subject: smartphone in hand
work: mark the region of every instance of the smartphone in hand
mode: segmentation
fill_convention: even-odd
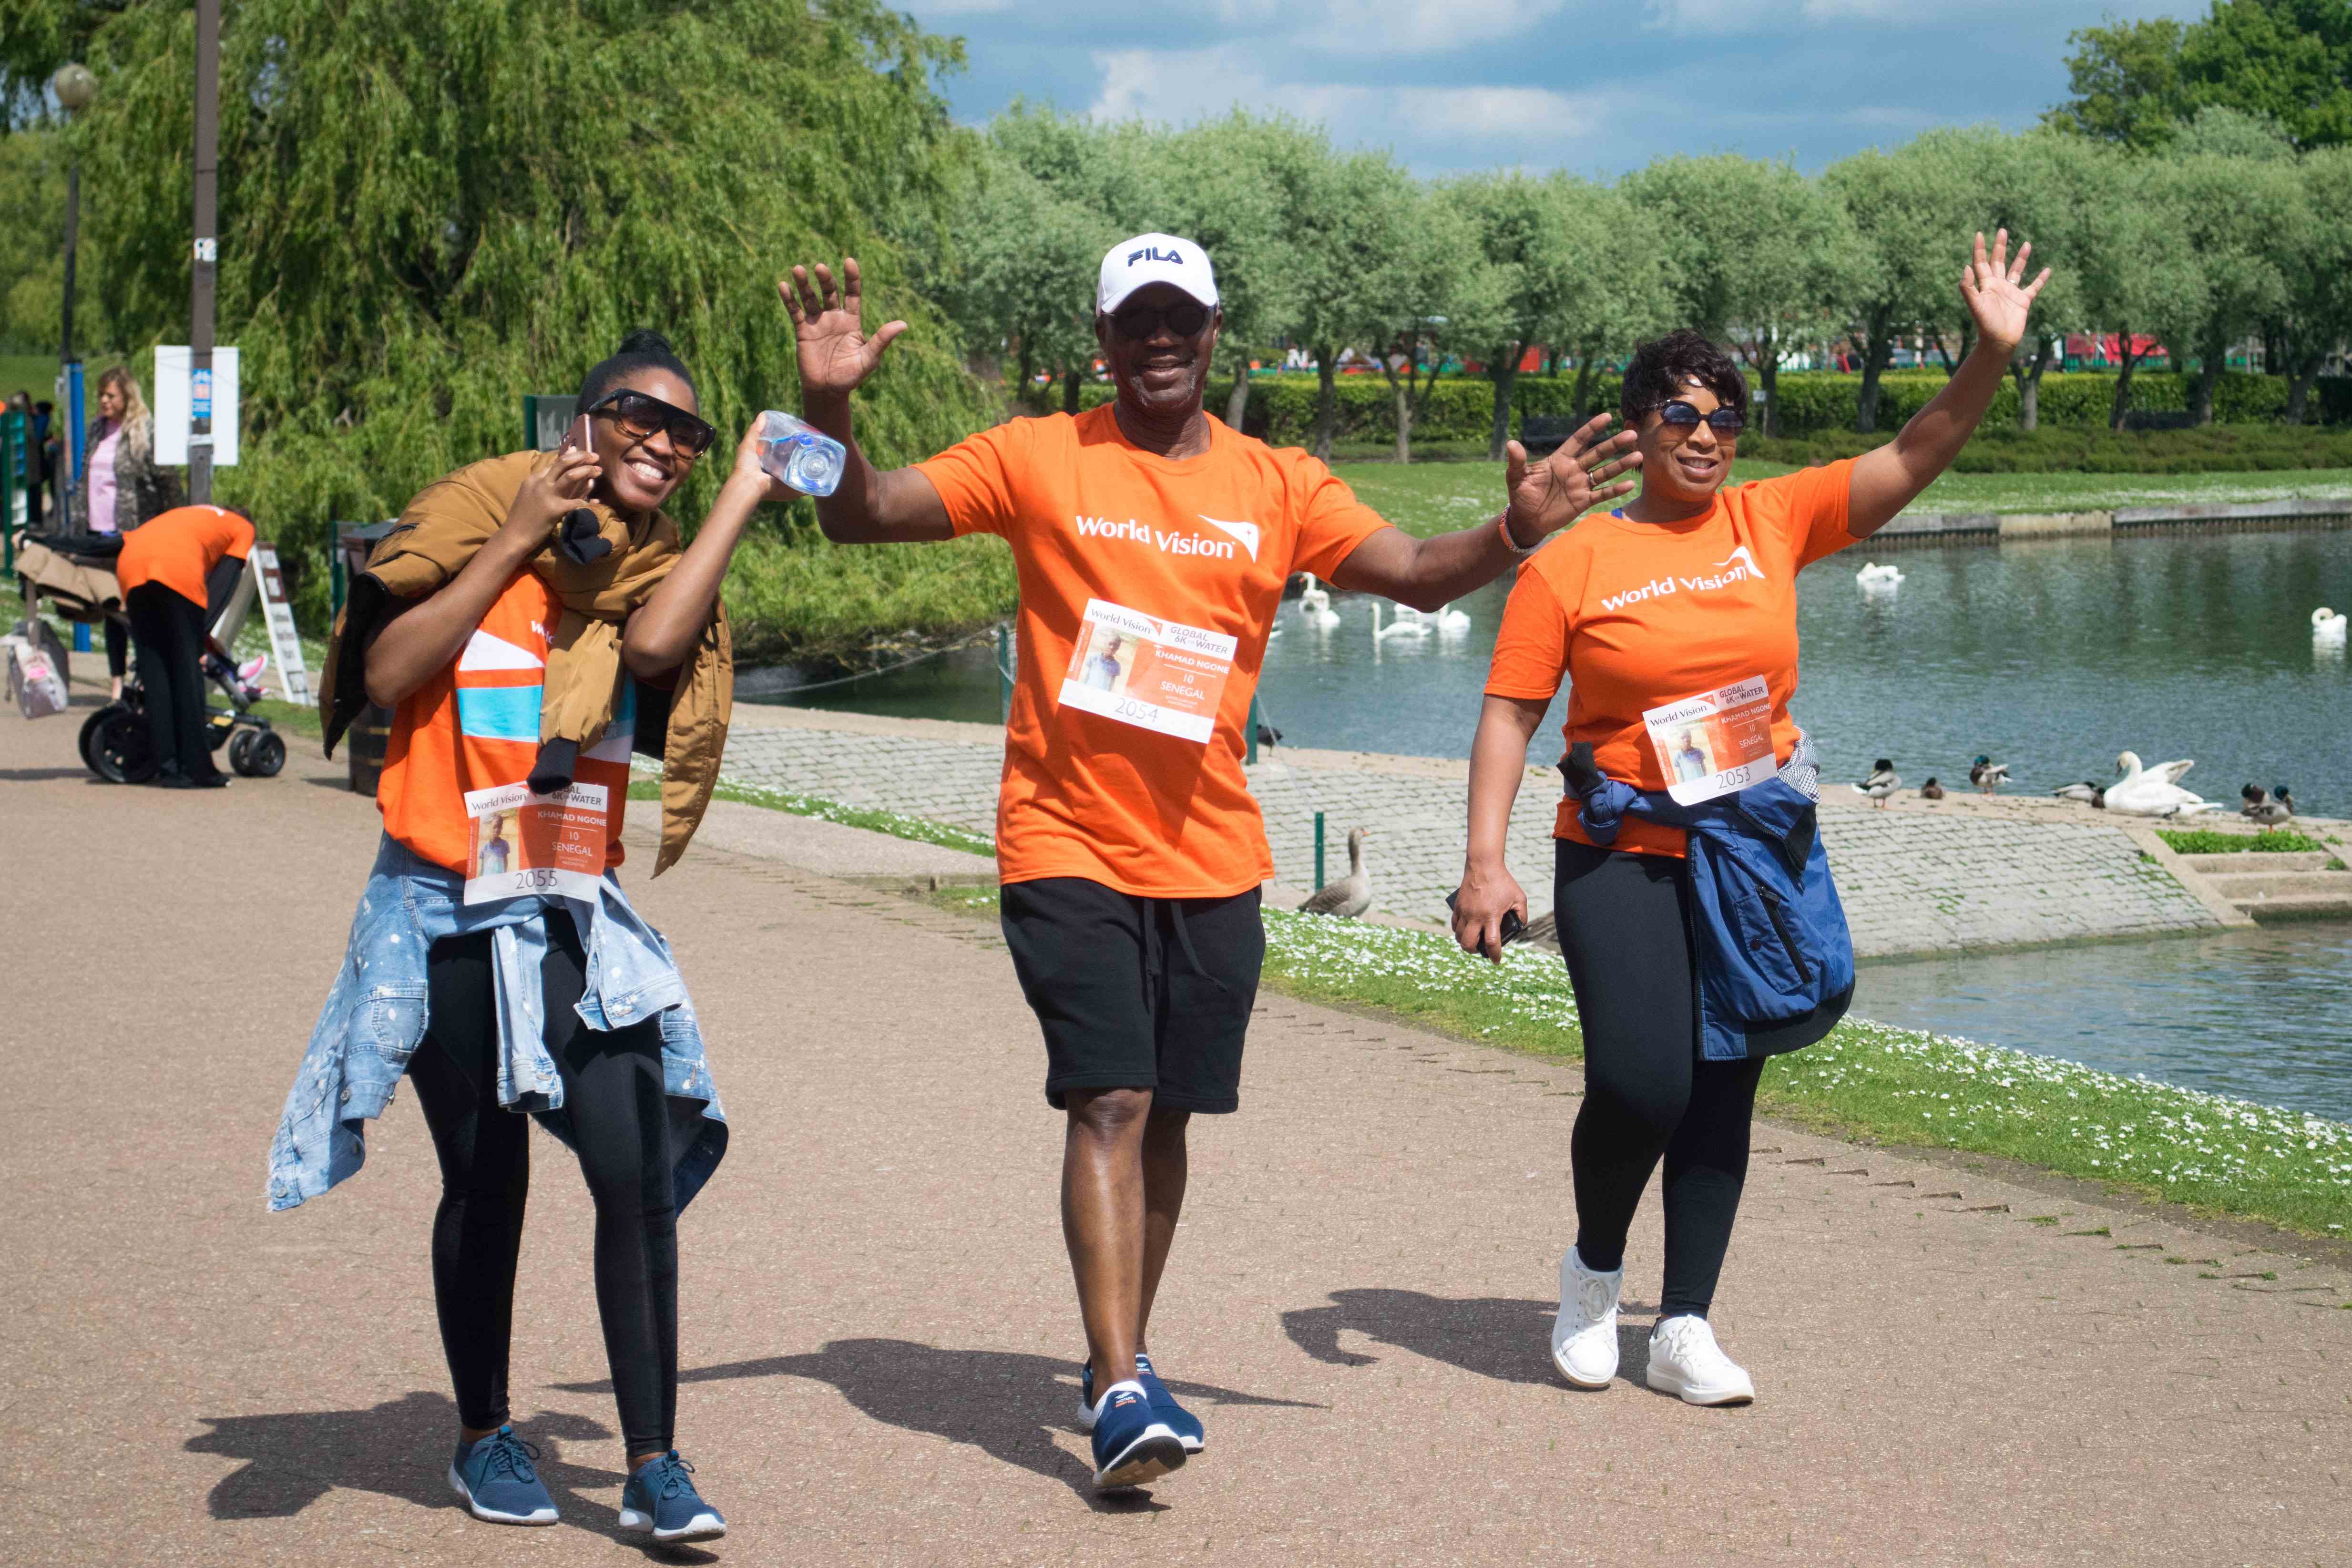
[[[1524,932],[1525,923],[1516,908],[1504,910],[1498,922],[1500,943],[1507,945],[1517,940]],[[1450,910],[1456,908],[1458,896],[1457,892],[1447,894],[1445,901]]]
[[[559,452],[586,451],[592,448],[593,436],[591,419],[587,414],[582,413],[572,422],[559,448]]]

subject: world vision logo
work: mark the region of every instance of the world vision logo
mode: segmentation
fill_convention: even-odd
[[[1728,557],[1716,563],[1717,572],[1687,577],[1668,576],[1655,579],[1641,587],[1601,599],[1603,608],[1611,610],[1683,591],[1706,592],[1723,588],[1746,580],[1764,581],[1766,577],[1745,544],[1737,546]]]
[[[1231,560],[1236,558],[1234,542],[1201,534],[1155,529],[1132,519],[1118,521],[1104,518],[1077,515],[1073,520],[1081,538],[1098,538],[1154,546],[1167,554]],[[1249,531],[1246,538],[1235,531],[1234,537],[1248,546],[1252,558],[1255,559],[1256,531],[1255,525],[1221,523],[1216,525],[1229,532],[1242,529]]]

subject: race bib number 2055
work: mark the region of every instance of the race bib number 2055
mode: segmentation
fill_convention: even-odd
[[[1239,643],[1233,636],[1160,619],[1110,602],[1089,600],[1058,703],[1202,744],[1210,740]]]
[[[533,795],[526,784],[467,792],[465,797],[471,824],[465,902],[469,905],[531,895],[563,896],[594,902],[608,846],[609,787],[580,782],[551,795]]]

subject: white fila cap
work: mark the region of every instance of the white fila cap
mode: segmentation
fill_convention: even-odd
[[[1097,307],[1098,314],[1113,314],[1131,293],[1147,285],[1164,282],[1174,285],[1201,304],[1214,307],[1220,300],[1208,255],[1193,241],[1162,233],[1146,233],[1115,245],[1106,255],[1100,267]]]

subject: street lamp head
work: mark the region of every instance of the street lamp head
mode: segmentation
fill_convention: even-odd
[[[97,84],[94,75],[83,64],[73,62],[61,67],[53,76],[50,85],[61,107],[68,113],[79,111],[91,101],[95,95]]]

